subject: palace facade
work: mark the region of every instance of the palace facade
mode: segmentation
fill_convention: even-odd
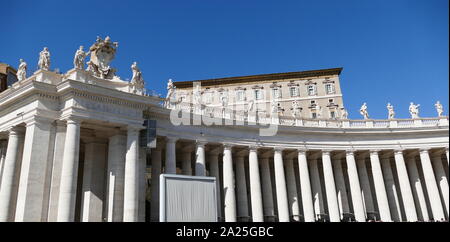
[[[22,78],[0,94],[0,221],[39,221],[43,222],[100,221],[159,221],[159,175],[163,173],[216,177],[218,194],[218,220],[227,222],[246,221],[312,222],[317,221],[419,221],[448,220],[449,212],[448,157],[449,153],[449,125],[447,116],[427,118],[376,120],[350,120],[338,113],[332,114],[333,107],[342,111],[343,103],[339,83],[340,69],[336,69],[201,81],[201,87],[189,87],[188,82],[171,83],[176,92],[166,99],[150,95],[143,87],[142,74],[135,63],[132,67],[133,77],[131,83],[114,77],[114,70],[98,51],[113,57],[117,46],[108,39],[97,39],[91,49],[91,58],[85,71],[83,51],[78,52],[74,61],[75,68],[63,74],[50,71],[44,59],[50,56],[43,51],[39,70],[26,78]],[[203,120],[208,106],[219,108],[216,117],[224,120],[225,124],[179,124],[174,121],[174,114],[188,115],[189,120]],[[150,147],[139,138],[145,120],[156,120],[156,142]],[[249,98],[266,104],[267,111],[261,116],[247,107],[239,108],[234,99],[246,106]],[[301,102],[302,113],[298,116],[291,115],[290,104],[296,100]],[[323,109],[322,115],[314,115],[310,106],[315,99]],[[268,136],[261,135],[260,130],[276,125],[276,135]],[[256,90],[268,90],[262,96],[275,95],[276,102],[259,98]],[[214,94],[202,96],[201,102],[191,102],[196,91]],[[274,103],[284,111],[270,109],[269,103]]]

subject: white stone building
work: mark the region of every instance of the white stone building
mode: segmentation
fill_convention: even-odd
[[[284,117],[263,118],[253,125],[247,124],[257,119],[250,113],[238,114],[234,111],[222,116],[236,125],[175,125],[170,116],[178,106],[194,120],[205,113],[186,102],[167,108],[162,103],[164,99],[144,94],[140,72],[134,72],[132,82],[123,81],[114,76],[108,62],[96,54],[98,50],[113,56],[116,47],[106,38],[93,44],[89,72],[79,65],[64,74],[41,70],[18,82],[0,94],[0,221],[159,221],[159,174],[163,173],[202,176],[215,176],[218,181],[220,219],[227,222],[242,221],[305,221],[328,220],[334,222],[351,219],[361,222],[372,219],[387,221],[414,221],[447,220],[449,215],[448,159],[449,133],[448,117],[380,120],[316,119]],[[147,149],[138,140],[145,119],[156,120],[157,148]],[[260,130],[268,125],[277,125],[277,133],[273,136],[260,136]]]

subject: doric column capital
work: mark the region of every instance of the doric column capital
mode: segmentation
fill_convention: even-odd
[[[282,147],[274,147],[273,150],[274,148],[274,152],[283,152],[284,150],[284,148]]]
[[[54,120],[50,118],[35,115],[31,117],[30,117],[25,120],[24,121],[27,127],[32,125],[39,124],[45,124],[50,125]]]
[[[374,149],[375,150],[371,150],[369,151],[370,155],[377,155],[378,157],[380,150]]]
[[[303,148],[300,148],[296,151],[298,151],[298,155],[302,155],[306,156],[307,154],[307,149]]]
[[[166,143],[176,143],[178,140],[178,138],[173,136],[166,136]]]
[[[420,148],[419,150],[420,154],[429,154],[429,152],[430,148],[426,147],[424,148]]]
[[[355,150],[351,149],[347,149],[349,150],[345,150],[345,153],[347,157],[349,156],[353,156],[354,158],[355,154]]]
[[[9,133],[9,136],[19,136],[24,135],[25,130],[24,127],[16,126],[14,126],[8,129]]]
[[[333,150],[322,150],[321,153],[322,151],[322,156],[330,156],[332,151]]]
[[[223,143],[223,149],[226,150],[230,150],[235,146],[233,144],[227,143]]]
[[[196,140],[196,147],[203,147],[203,149],[208,142],[203,140]]]
[[[252,145],[248,147],[249,152],[257,152],[259,147],[256,145]]]
[[[66,124],[72,124],[81,125],[81,122],[84,120],[80,117],[74,116],[70,116],[64,119],[65,122],[66,120]]]
[[[403,155],[404,153],[404,149],[395,149],[394,151],[394,155]]]

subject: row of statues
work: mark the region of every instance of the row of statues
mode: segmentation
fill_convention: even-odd
[[[416,119],[419,118],[419,112],[420,104],[415,104],[411,101],[409,108],[409,112],[411,116],[412,119]],[[365,119],[369,119],[368,108],[366,103],[363,103],[363,104],[360,109],[360,113],[364,118]],[[392,104],[388,103],[387,105],[388,115],[388,119],[393,119],[395,118],[395,114],[394,107]],[[438,114],[439,117],[443,117],[443,115],[444,111],[443,106],[440,102],[441,101],[436,101],[438,102],[434,105]]]
[[[85,60],[88,55],[90,55],[90,59],[87,63],[87,72],[96,77],[104,79],[113,79],[116,70],[110,67],[109,64],[114,58],[116,50],[118,46],[118,42],[112,42],[109,36],[104,40],[98,36],[95,43],[93,44],[88,52],[84,51],[84,47],[81,45],[75,53],[73,61],[74,68],[78,70],[84,70],[85,66]],[[130,82],[134,93],[142,93],[145,84],[142,73],[138,67],[136,61],[130,66],[133,74]],[[43,47],[45,48],[39,53],[38,68],[45,71],[50,71],[50,63],[51,65],[50,53],[47,47]],[[22,58],[20,61],[17,73],[17,78],[19,82],[27,78],[27,64]]]

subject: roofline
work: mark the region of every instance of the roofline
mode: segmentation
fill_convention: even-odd
[[[182,81],[172,83],[178,88],[187,88],[192,87],[194,82],[201,82],[202,86],[209,86],[218,85],[231,84],[245,82],[252,82],[261,81],[276,80],[287,79],[312,77],[319,76],[336,75],[340,75],[343,69],[344,68],[339,68],[323,69],[318,70],[314,70],[295,72],[278,73],[244,76],[232,77],[213,79],[198,80],[190,81]]]

